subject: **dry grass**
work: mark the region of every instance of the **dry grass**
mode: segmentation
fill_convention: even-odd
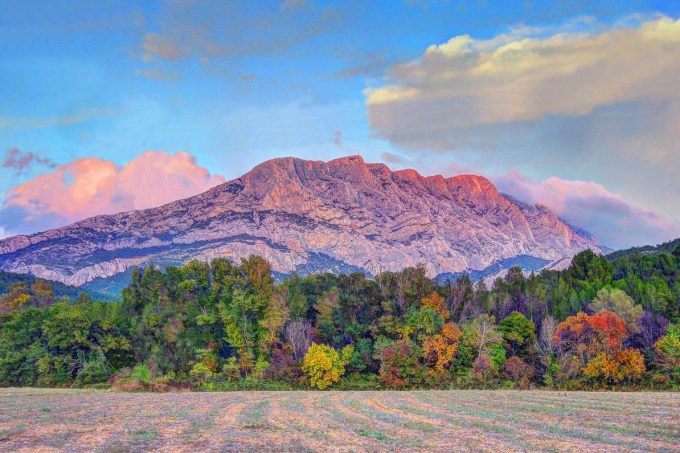
[[[167,394],[123,393],[103,391],[32,389],[0,389],[0,451],[129,451],[152,450],[175,451],[444,451],[680,451],[680,393],[575,393],[531,391],[297,392],[171,393]]]

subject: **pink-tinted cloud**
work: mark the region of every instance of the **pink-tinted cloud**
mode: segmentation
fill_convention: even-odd
[[[99,158],[81,158],[60,166],[53,172],[39,176],[8,191],[0,215],[0,229],[16,234],[33,232],[60,226],[92,216],[153,207],[197,194],[223,182],[224,178],[218,175],[211,175],[208,170],[196,164],[195,158],[184,151],[173,154],[156,151],[148,151],[122,166]]]
[[[453,176],[471,174],[475,174],[479,173],[472,168],[467,166],[461,165],[454,163],[448,165],[447,172],[447,176]]]
[[[680,236],[680,224],[664,218],[655,213],[638,207],[628,202],[619,194],[610,192],[603,186],[594,182],[566,180],[556,177],[552,177],[542,181],[535,181],[516,171],[511,171],[507,175],[493,180],[500,190],[526,202],[544,205],[568,222],[593,234],[605,245],[616,248],[621,248],[635,245],[660,243]]]

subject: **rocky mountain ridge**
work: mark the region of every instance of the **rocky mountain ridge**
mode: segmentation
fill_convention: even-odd
[[[358,270],[371,274],[422,264],[432,276],[487,268],[501,261],[524,255],[547,261],[561,260],[587,248],[600,251],[600,246],[594,238],[571,227],[543,206],[525,204],[498,192],[490,181],[481,176],[467,175],[445,178],[440,175],[425,177],[412,170],[391,171],[385,164],[365,163],[360,156],[350,156],[326,162],[287,158],[274,159],[260,164],[241,177],[222,184],[196,196],[151,209],[92,217],[68,226],[36,234],[11,237],[0,241],[0,269],[34,275],[78,286],[124,273],[131,267],[152,261],[161,265],[224,257],[236,260],[250,254],[258,254],[269,260],[277,273],[345,272]]]

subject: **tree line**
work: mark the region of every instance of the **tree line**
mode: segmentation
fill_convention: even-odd
[[[268,261],[253,255],[237,264],[221,258],[208,263],[194,261],[180,267],[134,269],[131,283],[124,289],[119,302],[93,302],[86,294],[75,299],[56,297],[46,281],[16,282],[0,300],[0,386],[87,386],[163,390],[179,387],[204,390],[313,388],[320,389],[507,388],[546,387],[560,389],[641,388],[677,389],[680,385],[680,245],[671,252],[650,256],[632,255],[610,261],[590,251],[579,253],[566,270],[526,275],[518,267],[492,282],[473,282],[466,276],[441,283],[430,279],[422,267],[383,273],[372,279],[360,273],[295,276],[276,284]]]

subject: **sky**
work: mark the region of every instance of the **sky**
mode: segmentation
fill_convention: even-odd
[[[31,233],[65,225],[92,215],[147,208],[192,195],[239,176],[266,159],[287,156],[325,161],[360,151],[366,161],[387,163],[392,169],[413,168],[426,175],[473,173],[488,176],[501,191],[525,201],[546,205],[571,224],[594,234],[604,244],[613,248],[664,242],[680,235],[680,3],[664,1],[511,1],[507,0],[344,2],[297,0],[246,2],[183,0],[153,1],[0,1],[0,237]]]

